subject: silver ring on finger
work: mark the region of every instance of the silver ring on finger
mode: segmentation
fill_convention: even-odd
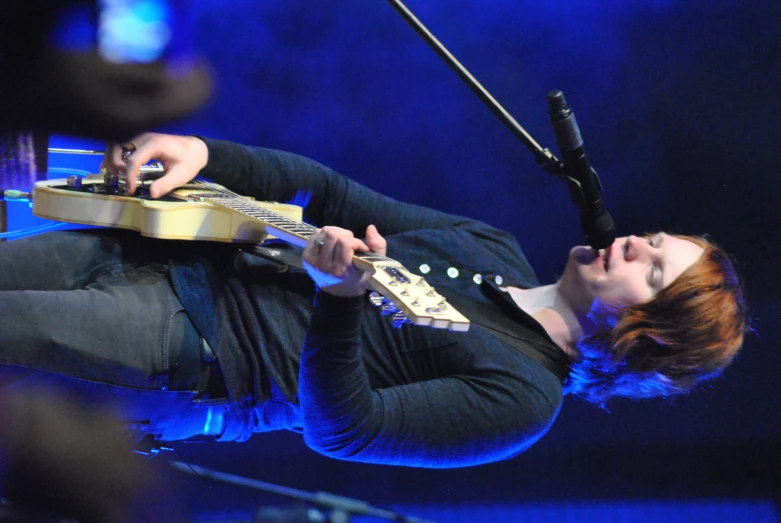
[[[129,159],[133,152],[135,152],[137,148],[134,143],[129,143],[121,145],[122,153],[122,158],[123,162],[128,163]]]

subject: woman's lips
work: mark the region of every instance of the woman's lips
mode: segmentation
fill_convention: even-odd
[[[586,265],[591,265],[597,263],[599,267],[606,271],[609,269],[610,256],[612,252],[612,244],[608,249],[594,250],[593,248],[585,246],[580,248],[577,254],[577,259],[579,263]]]

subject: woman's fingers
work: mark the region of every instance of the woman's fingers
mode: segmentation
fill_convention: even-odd
[[[191,181],[208,164],[208,149],[203,141],[195,137],[178,136],[155,133],[145,133],[124,144],[112,144],[108,146],[104,159],[104,166],[112,172],[124,171],[126,175],[126,190],[130,195],[136,192],[141,167],[154,159],[161,161],[166,173],[151,185],[150,190],[152,197],[157,198]]]
[[[325,273],[333,275],[334,257],[338,239],[333,230],[334,228],[330,226],[331,234],[326,231],[326,228],[320,230],[320,234],[317,234],[315,256],[316,254],[316,267]]]
[[[375,225],[372,224],[367,227],[366,234],[366,242],[370,250],[379,254],[385,257],[387,250],[387,241],[378,231]]]
[[[356,250],[368,250],[367,246],[360,240],[354,237],[351,231],[335,227],[324,227],[313,234],[308,243],[309,262],[321,271],[340,277],[346,272],[346,268],[352,265],[352,259]]]
[[[136,143],[128,144],[136,147],[127,158],[125,171],[126,175],[126,190],[128,194],[134,194],[136,189],[141,167],[149,162],[153,159],[165,154],[162,144],[158,141],[146,139],[146,135],[142,135],[139,140],[140,143]]]
[[[355,253],[368,251],[369,247],[361,240],[354,237],[351,231],[335,227],[326,227],[316,230],[309,240],[304,250],[303,257],[308,272],[318,285],[323,288],[330,288],[334,293],[347,294],[359,294],[362,290],[362,272],[354,267],[352,261]]]
[[[175,164],[166,169],[166,174],[151,184],[150,189],[150,193],[153,198],[158,198],[177,188],[187,184],[197,175],[200,169],[196,170],[193,174],[193,170],[189,165],[179,164]]]
[[[344,277],[349,271],[353,270],[361,272],[353,267],[353,257],[358,252],[365,252],[370,249],[362,240],[352,237],[336,242],[333,253],[331,269],[334,275],[340,277]]]
[[[164,176],[153,182],[150,188],[150,192],[153,198],[158,198],[177,188],[182,186],[193,180],[208,163],[208,149],[205,143],[197,137],[185,136],[164,136],[167,142],[161,154],[155,158],[162,162],[166,172]]]
[[[123,156],[126,151],[133,151],[135,148],[134,141],[140,140],[142,135],[141,135],[128,142],[122,144],[114,143],[107,144],[101,166],[113,174],[118,174],[126,169],[125,161]]]

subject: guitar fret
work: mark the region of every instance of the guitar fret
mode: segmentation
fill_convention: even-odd
[[[295,221],[264,208],[248,204],[244,198],[221,188],[221,194],[208,196],[207,198],[221,205],[223,205],[243,214],[260,219],[275,227],[292,234],[308,239],[314,234],[316,228],[308,224]],[[370,263],[382,262],[389,263],[398,263],[392,259],[374,252],[356,253],[355,256]]]
[[[309,239],[316,229],[310,225],[301,223],[278,214],[272,211],[248,204],[243,198],[237,195],[233,195],[226,191],[222,194],[212,194],[205,197],[207,199],[248,216],[260,219],[277,228],[286,232]]]

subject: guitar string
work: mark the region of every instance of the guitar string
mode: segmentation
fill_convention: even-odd
[[[190,183],[198,188],[202,187],[212,192],[216,192],[229,197],[240,202],[245,202],[249,204],[248,207],[255,211],[272,215],[275,218],[280,219],[284,222],[290,222],[295,223],[297,228],[300,227],[306,230],[311,235],[318,228],[304,222],[298,222],[288,218],[276,212],[263,208],[252,201],[236,193],[216,184],[195,179]],[[361,257],[368,257],[382,261],[391,262],[396,261],[372,251],[368,252],[357,255]],[[236,209],[220,202],[215,202],[253,217],[249,212],[241,209]]]
[[[309,232],[316,230],[316,228],[311,225],[304,222],[297,222],[294,220],[289,219],[273,211],[263,208],[252,201],[216,184],[196,180],[193,184],[197,187],[202,187],[212,192],[216,192],[229,197],[242,203],[248,203],[250,208],[253,210],[269,214],[284,221],[292,222]],[[241,209],[234,209],[245,214],[247,213]],[[216,202],[216,203],[227,206],[229,206],[221,202]]]

